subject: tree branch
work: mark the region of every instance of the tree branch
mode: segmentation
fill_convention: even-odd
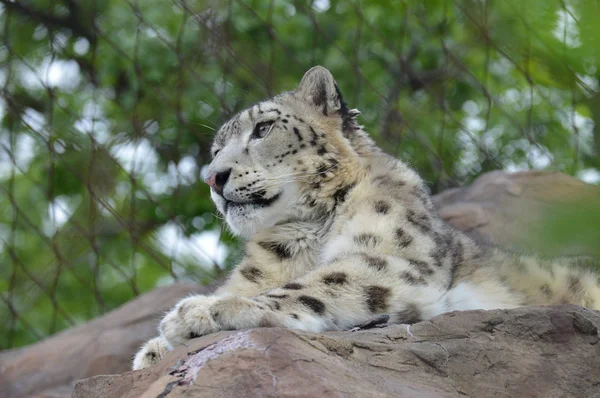
[[[70,2],[69,7],[70,12],[67,18],[58,17],[55,15],[49,14],[23,4],[23,2],[13,2],[9,0],[0,0],[0,3],[3,4],[6,10],[15,12],[32,19],[44,25],[49,29],[62,28],[69,28],[75,35],[83,37],[89,40],[91,44],[94,44],[96,40],[96,36],[94,32],[85,28],[78,16],[80,14],[74,4]]]

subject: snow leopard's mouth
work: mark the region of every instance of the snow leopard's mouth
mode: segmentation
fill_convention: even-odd
[[[241,202],[237,202],[225,199],[225,213],[231,208],[237,208],[246,206],[267,207],[271,205],[279,199],[282,193],[278,193],[270,198],[266,198],[261,195],[257,195],[250,201]]]

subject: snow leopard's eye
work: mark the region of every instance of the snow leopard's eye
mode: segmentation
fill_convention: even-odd
[[[263,122],[257,123],[254,129],[252,134],[252,138],[264,138],[271,130],[274,123],[274,121],[267,121]]]

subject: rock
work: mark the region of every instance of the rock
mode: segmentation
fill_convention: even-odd
[[[13,397],[30,396],[54,398],[71,396],[75,382],[79,379],[99,374],[124,372],[130,369],[133,355],[143,342],[156,335],[156,327],[161,315],[183,297],[192,293],[209,293],[212,288],[189,284],[176,284],[171,286],[159,288],[125,304],[119,308],[105,315],[80,326],[65,331],[29,346],[0,353],[0,389],[2,397]]]
[[[447,190],[433,197],[433,201],[443,219],[457,228],[468,233],[475,238],[516,250],[525,250],[535,252],[548,250],[540,236],[545,236],[546,225],[541,221],[554,214],[560,206],[571,205],[600,198],[600,189],[596,186],[584,183],[563,173],[538,171],[530,171],[515,173],[507,173],[500,171],[495,171],[484,174],[467,187]],[[564,244],[560,247],[553,247],[553,254],[566,254],[590,255],[594,254],[589,247],[575,247]]]
[[[275,329],[256,330],[239,334],[235,339],[260,346],[271,338],[279,339],[269,354],[285,369],[271,378],[273,371],[263,357],[261,367],[253,367],[252,361],[259,356],[259,350],[250,347],[240,348],[223,354],[197,368],[205,386],[215,386],[217,379],[234,389],[225,391],[224,387],[206,388],[214,394],[235,395],[234,379],[244,388],[269,395],[268,382],[291,394],[296,385],[301,396],[325,393],[334,396],[350,391],[363,396],[372,396],[401,393],[408,396],[453,396],[472,381],[480,390],[464,389],[471,394],[480,396],[486,382],[502,394],[523,385],[521,374],[537,374],[527,382],[535,386],[547,377],[534,373],[524,373],[520,368],[511,373],[508,367],[515,352],[509,345],[495,345],[496,329],[474,333],[468,329],[475,318],[488,319],[484,311],[446,315],[411,327],[410,331],[421,340],[430,334],[435,341],[419,343],[411,337],[390,338],[403,333],[407,326],[394,326],[351,332],[314,335]],[[42,397],[70,397],[78,378],[129,371],[131,358],[142,342],[154,336],[160,316],[179,299],[191,293],[209,293],[212,288],[180,284],[155,290],[135,299],[109,314],[29,346],[0,353],[0,390],[3,397],[37,396]],[[508,173],[490,172],[477,179],[470,187],[453,189],[433,197],[441,216],[453,225],[479,239],[486,239],[513,248],[536,249],[535,232],[543,227],[539,219],[553,210],[553,206],[598,195],[598,188],[559,173],[537,172]],[[180,385],[182,370],[180,366],[170,375],[168,369],[180,359],[190,360],[185,347],[181,347],[152,369],[115,376],[96,376],[77,384],[76,396],[136,396],[145,393],[156,397],[170,388],[175,393],[200,385],[197,377],[194,385]],[[568,348],[560,343],[523,343],[518,339],[509,343],[528,348],[529,365],[536,368],[540,354],[547,363],[559,364],[565,358],[565,369],[548,371],[555,386],[575,369],[586,368],[585,361],[576,361],[568,352],[552,354]],[[590,332],[598,328],[597,314],[583,309],[552,309],[566,314],[561,319],[571,316],[579,329],[568,341],[572,344],[585,336],[591,341],[598,336]],[[513,331],[518,336],[536,329],[532,322],[551,310],[530,308]],[[188,350],[198,350],[234,333],[221,333],[193,341]],[[443,350],[458,348],[456,352],[466,363],[452,362],[452,372],[439,364],[444,362]],[[497,327],[501,328],[525,309],[498,313]],[[490,370],[468,368],[469,361],[481,362],[488,358]],[[447,329],[435,336],[431,325],[443,325]],[[501,386],[491,374],[504,375],[506,387]],[[297,356],[297,361],[286,356],[282,344]],[[589,352],[598,357],[598,346],[590,343]],[[570,382],[566,382],[562,396],[571,394]],[[590,381],[598,365],[587,367]],[[206,373],[222,366],[223,375]],[[209,353],[223,348],[219,345],[201,355],[198,360]],[[399,358],[395,364],[386,361],[395,355]],[[296,374],[304,375],[306,382],[292,377]],[[565,246],[561,251],[567,253],[574,249]],[[239,356],[230,362],[222,362],[233,356]]]
[[[190,341],[188,347],[179,347],[153,368],[111,376],[97,376],[77,382],[73,398],[116,397],[191,397],[238,396],[367,397],[456,397],[460,396],[551,397],[600,397],[600,346],[599,342],[600,312],[574,306],[555,307],[528,307],[506,310],[454,312],[412,325],[396,325],[366,330],[315,334],[278,328],[223,332]]]

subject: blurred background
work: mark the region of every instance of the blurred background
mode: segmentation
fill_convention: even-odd
[[[150,289],[184,279],[206,284],[227,271],[239,256],[238,246],[217,216],[201,177],[214,131],[234,113],[256,101],[296,86],[306,69],[318,63],[332,70],[349,106],[362,110],[361,120],[382,147],[418,168],[433,193],[469,183],[486,171],[501,169],[508,171],[536,169],[561,171],[591,184],[600,182],[599,146],[600,2],[587,0],[453,0],[403,1],[159,0],[0,0],[0,349],[22,346],[97,316]],[[554,240],[570,232],[564,225],[590,228],[589,244],[597,244],[600,211],[584,212],[581,207],[552,223]]]

